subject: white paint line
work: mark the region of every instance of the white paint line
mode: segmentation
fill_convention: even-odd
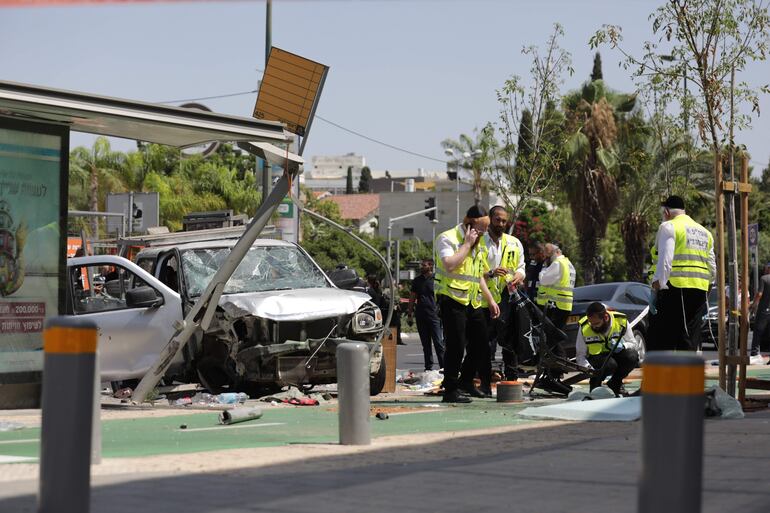
[[[7,463],[11,463],[30,462],[37,461],[37,458],[31,457],[10,456],[0,455],[0,464]]]
[[[35,438],[37,439],[22,439],[14,440],[0,441],[0,444],[4,444],[2,445],[8,444],[29,443],[35,442],[35,443],[39,442],[39,439]]]
[[[198,428],[186,429],[178,429],[175,431],[182,432],[196,432],[203,431],[226,430],[237,429],[254,428],[272,426],[283,425],[286,423],[260,423],[262,424],[236,425],[222,425],[215,427]]]
[[[423,353],[417,353],[415,354],[407,354],[406,356],[410,357],[419,356],[423,356]]]

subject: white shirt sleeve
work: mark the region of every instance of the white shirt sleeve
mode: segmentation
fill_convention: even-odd
[[[561,268],[558,262],[553,262],[546,267],[542,269],[539,275],[539,284],[547,286],[556,284],[560,281],[561,277]]]
[[[623,337],[621,342],[618,346],[615,352],[618,352],[625,348],[631,348],[636,347],[636,340],[634,336],[632,327],[629,325]]]
[[[516,237],[515,242],[516,246],[517,244],[517,249],[519,253],[519,260],[516,268],[514,274],[518,273],[524,278],[526,277],[525,266],[525,259],[523,246],[520,240]]]
[[[675,232],[672,222],[665,222],[660,225],[656,239],[656,243],[658,250],[658,260],[655,274],[652,281],[658,281],[661,289],[667,289],[667,285],[672,268],[672,263],[674,254],[675,238]]]
[[[708,264],[710,275],[710,282],[715,282],[717,277],[714,247],[713,241],[712,246],[709,252],[708,259]]]
[[[580,325],[578,325],[578,329],[575,348],[576,350],[576,364],[587,367],[589,363],[586,358],[586,353],[587,349]]]
[[[437,240],[437,246],[436,250],[439,258],[442,259],[454,255],[457,251],[458,247],[453,244],[446,236],[439,236]]]

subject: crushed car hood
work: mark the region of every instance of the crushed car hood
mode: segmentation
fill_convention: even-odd
[[[308,321],[336,316],[353,314],[365,303],[371,299],[368,294],[332,288],[312,288],[281,291],[272,291],[249,293],[243,293],[222,295],[219,301],[219,305],[231,319],[247,316],[253,316],[278,321]]]

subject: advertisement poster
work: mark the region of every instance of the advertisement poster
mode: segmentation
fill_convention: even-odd
[[[66,218],[66,207],[63,203],[62,187],[67,183],[62,167],[67,163],[67,133],[56,127],[0,120],[0,383],[3,374],[40,371],[42,367],[42,334],[46,318],[57,315],[61,304],[60,287],[64,266],[64,245],[62,241],[62,224]]]

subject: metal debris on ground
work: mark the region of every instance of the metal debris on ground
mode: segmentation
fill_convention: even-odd
[[[248,408],[240,407],[222,411],[219,415],[219,423],[223,425],[229,425],[242,422],[254,420],[261,418],[263,414],[262,408],[254,407]]]
[[[20,423],[8,421],[0,421],[0,432],[12,431],[22,429],[26,426]]]

